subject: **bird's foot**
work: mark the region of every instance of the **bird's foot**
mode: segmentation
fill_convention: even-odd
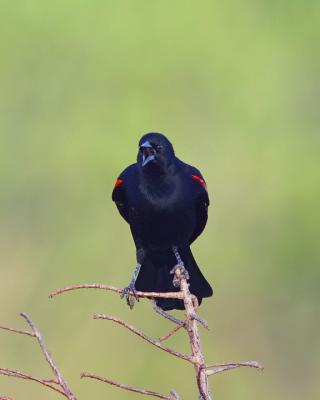
[[[123,288],[120,294],[120,298],[122,299],[125,297],[127,303],[131,310],[134,307],[135,301],[139,301],[139,297],[137,294],[134,283],[130,283],[127,287]]]
[[[180,263],[173,267],[171,271],[169,272],[172,274],[174,274],[173,283],[174,287],[180,287],[180,279],[184,279],[189,280],[190,277],[188,272],[186,268],[184,266],[183,262],[180,262]],[[178,271],[176,270],[179,270],[179,274],[175,273]]]

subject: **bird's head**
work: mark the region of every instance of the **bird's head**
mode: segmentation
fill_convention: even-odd
[[[144,172],[165,173],[168,168],[173,161],[175,157],[174,151],[172,145],[168,139],[162,134],[158,133],[147,133],[140,139],[139,144],[139,149],[137,159],[138,164],[143,171]]]

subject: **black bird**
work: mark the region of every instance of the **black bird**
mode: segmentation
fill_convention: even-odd
[[[137,162],[129,166],[121,173],[116,182],[113,190],[112,197],[121,215],[129,224],[136,248],[137,254],[137,266],[129,286],[124,290],[127,296],[128,305],[132,306],[128,293],[135,290],[164,292],[180,290],[174,286],[172,271],[177,262],[185,266],[186,274],[189,278],[190,292],[196,296],[200,304],[203,298],[212,296],[212,288],[202,274],[191,252],[190,245],[202,232],[207,222],[209,200],[205,182],[199,170],[183,162],[176,157],[172,145],[164,135],[159,133],[149,133],[140,138]],[[179,309],[184,309],[183,301],[175,299],[156,299],[157,305],[164,310]]]

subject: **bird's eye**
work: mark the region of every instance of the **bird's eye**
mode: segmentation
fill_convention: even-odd
[[[155,148],[156,151],[159,152],[162,150],[163,146],[161,145],[156,145]]]

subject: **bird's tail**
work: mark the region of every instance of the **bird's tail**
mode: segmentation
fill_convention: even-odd
[[[165,251],[152,251],[148,250],[142,265],[135,285],[136,290],[143,291],[170,292],[179,290],[180,289],[173,286],[173,275],[169,273],[177,263],[173,250],[169,249]],[[197,297],[200,305],[202,298],[212,296],[213,290],[202,274],[193,256],[189,246],[177,248],[185,267],[189,273],[190,277],[188,283],[190,284],[189,291]],[[158,306],[164,310],[179,309],[184,309],[184,305],[182,300],[172,299],[157,299],[156,301]]]

